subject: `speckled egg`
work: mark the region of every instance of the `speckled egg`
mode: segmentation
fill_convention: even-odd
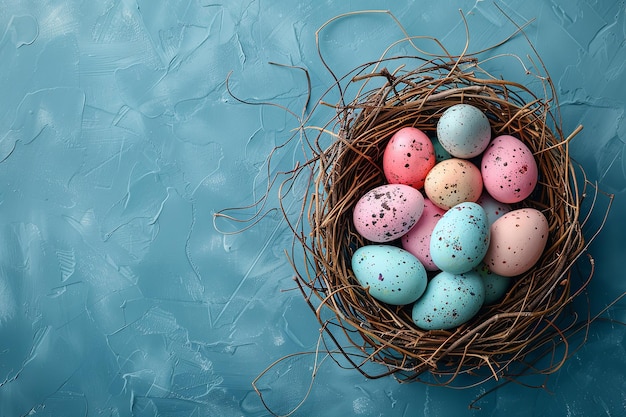
[[[414,303],[412,311],[412,319],[419,328],[426,330],[446,330],[454,328],[466,322],[476,315],[482,306],[484,301],[485,291],[483,282],[480,276],[474,271],[463,274],[453,274],[443,271],[438,274],[428,283],[425,293]]]
[[[400,237],[409,231],[421,217],[424,207],[424,198],[420,191],[410,186],[401,184],[385,184],[369,191],[358,200],[353,211],[353,223],[358,233],[363,237],[373,242],[388,242]]]
[[[491,127],[488,119],[482,111],[476,107],[468,104],[458,104],[450,107],[444,111],[437,123],[437,136],[442,146],[452,155],[459,158],[471,158],[480,155],[487,147],[491,138]]]
[[[478,204],[484,209],[487,216],[487,220],[489,225],[493,224],[496,220],[512,210],[510,205],[497,201],[486,192],[484,191],[481,196],[476,202]]]
[[[503,135],[495,138],[489,145],[482,156],[481,169],[484,186],[490,195],[498,201],[511,204],[522,201],[532,193],[538,181],[538,168],[531,150],[520,140],[512,136]]]
[[[480,264],[488,249],[490,240],[490,234],[486,215],[482,207],[475,203],[465,202],[455,206],[445,213],[435,226],[432,233],[430,244],[430,252],[432,260],[439,269],[454,274],[459,274],[469,271]]]
[[[369,294],[377,300],[394,305],[403,305],[412,303],[423,294],[427,284],[427,277],[425,269],[418,259],[403,249],[389,245],[366,245],[356,250],[353,255],[351,263],[353,272],[358,282],[364,287],[369,289]]]
[[[433,145],[435,153],[435,158],[437,163],[442,161],[448,159],[452,158],[452,156],[448,151],[444,149],[437,137],[431,137],[431,141]]]
[[[433,145],[429,137],[419,129],[411,127],[404,127],[397,131],[391,138],[385,148],[383,155],[383,172],[388,182],[392,184],[406,184],[418,189],[422,188],[427,174],[434,165],[436,161],[434,149]]]
[[[535,265],[540,258],[545,248],[548,238],[549,226],[546,218],[540,211],[532,208],[522,208],[507,213],[492,224],[490,229],[491,239],[488,250],[484,258],[484,262],[493,273],[507,277],[519,275],[527,271]]]
[[[457,158],[451,158],[438,163],[431,169],[426,178],[424,186],[424,191],[427,197],[437,206],[445,210],[447,210],[457,204],[468,201],[475,202],[481,195],[483,188],[482,178],[480,171],[474,164],[469,161]]]
[[[482,262],[475,270],[480,276],[482,278],[485,289],[485,297],[484,304],[489,305],[499,301],[506,293],[512,281],[510,277],[505,277],[494,273]]]
[[[437,222],[441,219],[445,212],[444,210],[436,206],[426,198],[424,204],[424,209],[422,215],[414,227],[401,238],[402,247],[417,257],[424,266],[427,271],[435,271],[439,269],[432,260],[430,253],[430,243],[432,232]]]

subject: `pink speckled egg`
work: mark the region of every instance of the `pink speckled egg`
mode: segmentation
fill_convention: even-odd
[[[353,223],[358,233],[363,237],[373,242],[388,242],[401,237],[413,227],[421,216],[424,209],[424,198],[419,190],[405,184],[385,184],[369,191],[358,200],[353,211]]]
[[[424,190],[427,197],[437,206],[445,210],[447,210],[456,205],[463,202],[475,202],[481,195],[483,188],[483,183],[480,171],[474,164],[469,161],[457,158],[452,158],[437,163],[430,171],[425,179]]]
[[[495,221],[491,226],[490,230],[491,238],[489,247],[483,261],[490,271],[501,276],[510,277],[522,274],[534,266],[540,258],[545,248],[548,237],[549,226],[546,218],[540,211],[532,208],[522,208],[507,213]]]
[[[429,137],[419,129],[411,127],[404,127],[399,130],[392,136],[385,149],[383,156],[383,171],[388,182],[392,184],[406,184],[418,189],[422,188],[427,174],[435,164],[436,159],[433,145]]]
[[[481,171],[485,188],[492,197],[501,202],[510,204],[522,201],[532,193],[538,181],[538,168],[532,152],[521,140],[509,135],[503,135],[495,138],[489,145],[482,156]]]
[[[434,227],[444,214],[444,210],[436,206],[429,200],[425,198],[423,212],[420,218],[413,228],[410,229],[401,239],[402,247],[420,260],[427,271],[435,271],[439,269],[432,260],[430,253],[430,241]]]

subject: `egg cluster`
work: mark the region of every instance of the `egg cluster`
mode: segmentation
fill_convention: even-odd
[[[355,203],[353,221],[356,231],[371,243],[357,249],[352,256],[352,269],[357,280],[375,299],[393,305],[412,305],[412,318],[417,326],[426,330],[451,329],[469,320],[486,304],[497,302],[506,293],[512,278],[524,273],[537,263],[545,248],[548,236],[548,222],[541,212],[532,208],[512,209],[511,204],[520,203],[531,195],[538,181],[538,167],[531,151],[521,140],[509,135],[492,137],[490,122],[481,110],[468,104],[459,104],[447,108],[438,120],[435,139],[415,127],[403,127],[392,135],[383,153],[382,166],[386,183],[367,192]]]

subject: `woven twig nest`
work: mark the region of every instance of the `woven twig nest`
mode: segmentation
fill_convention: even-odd
[[[393,374],[401,381],[417,380],[425,372],[434,375],[441,384],[448,384],[459,374],[480,373],[488,378],[505,376],[511,364],[526,361],[528,354],[542,348],[554,348],[553,338],[564,330],[557,325],[559,316],[581,290],[571,284],[571,268],[586,248],[581,219],[581,197],[583,193],[575,179],[582,173],[569,157],[569,139],[562,134],[559,119],[552,113],[554,92],[549,78],[539,78],[550,98],[540,99],[523,85],[491,77],[479,68],[475,58],[442,59],[416,60],[421,63],[415,70],[392,73],[383,68],[353,79],[350,83],[377,83],[380,87],[366,91],[362,87],[353,101],[339,105],[336,117],[323,129],[306,166],[313,169],[314,184],[310,189],[303,212],[311,228],[310,236],[295,234],[305,250],[306,267],[296,275],[299,286],[323,327],[352,365],[370,378]],[[426,331],[417,327],[412,320],[410,306],[393,306],[377,301],[358,283],[351,269],[351,257],[356,249],[369,243],[356,232],[352,220],[352,212],[357,199],[368,191],[385,183],[382,167],[382,156],[387,142],[398,129],[409,126],[434,134],[439,117],[448,107],[461,103],[470,104],[482,110],[488,117],[494,135],[512,135],[524,142],[534,154],[539,170],[539,182],[533,194],[513,208],[532,207],[541,211],[549,221],[549,235],[547,245],[538,263],[523,275],[513,278],[513,285],[499,302],[483,307],[473,319],[451,330]],[[329,146],[322,147],[319,143],[330,130],[335,138]],[[558,359],[543,370],[549,372],[559,367],[562,361]],[[383,365],[383,372],[371,371],[370,362]]]

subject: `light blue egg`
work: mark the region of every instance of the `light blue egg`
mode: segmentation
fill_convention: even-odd
[[[425,293],[414,304],[412,310],[412,319],[419,328],[426,330],[446,330],[454,328],[466,322],[476,315],[484,303],[485,293],[483,281],[477,272],[473,271],[462,274],[453,274],[443,271],[438,274],[428,283]]]
[[[487,147],[491,139],[491,127],[488,119],[482,111],[476,107],[466,104],[457,104],[446,109],[438,121],[437,126],[437,136],[442,146],[452,155],[459,158],[472,158],[481,154]]]
[[[496,220],[512,210],[510,205],[500,202],[496,200],[492,197],[485,191],[483,191],[482,196],[475,202],[478,204],[484,209],[487,216],[487,220],[489,225],[493,224]]]
[[[385,303],[395,305],[404,305],[412,303],[423,294],[427,284],[427,274],[425,268],[417,258],[409,252],[397,247],[389,245],[367,245],[355,250],[351,261],[353,273],[360,284],[364,287],[369,289],[369,294],[376,299]]]
[[[501,299],[507,291],[512,281],[512,278],[499,275],[491,272],[485,264],[481,263],[475,270],[480,276],[483,281],[485,289],[485,304],[492,304]]]
[[[490,231],[486,213],[480,205],[472,202],[464,202],[456,205],[449,209],[441,218],[435,226],[432,233],[430,244],[430,252],[433,263],[441,270],[454,274],[459,274],[469,271],[480,264],[488,250],[490,239]]]

